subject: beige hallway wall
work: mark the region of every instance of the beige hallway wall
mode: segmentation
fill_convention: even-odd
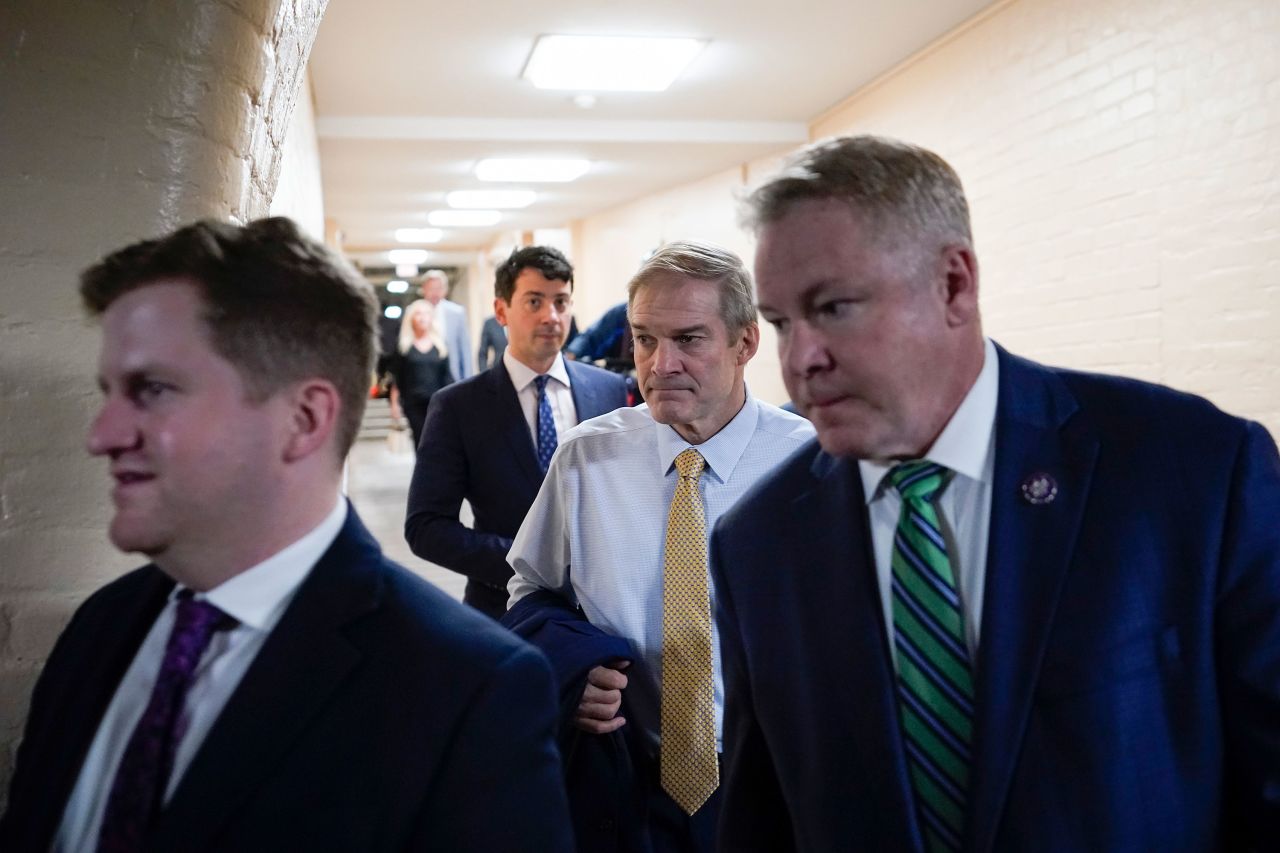
[[[249,218],[265,214],[277,179],[281,144],[325,0],[194,0],[178,3],[55,3],[21,0],[7,3],[0,32],[0,199],[0,475],[0,800],[5,795],[32,685],[55,639],[75,606],[97,587],[141,561],[114,553],[105,536],[109,489],[104,462],[89,459],[82,445],[97,398],[93,377],[99,333],[83,320],[76,292],[77,272],[107,251],[203,216]]]
[[[741,255],[750,266],[751,243],[747,234],[737,227],[734,200],[749,170],[746,166],[714,174],[701,180],[621,206],[575,223],[573,228],[574,254],[579,291],[574,296],[579,325],[583,330],[610,307],[626,299],[626,284],[644,259],[665,242],[680,239],[710,240]],[[787,399],[777,367],[775,342],[770,332],[765,330],[760,353],[747,367],[747,382],[754,396],[779,404]]]
[[[1280,142],[1280,4],[1238,0],[1215,3],[1147,0],[1013,0],[995,7],[814,121],[812,138],[864,131],[898,136],[931,147],[952,162],[964,181],[972,204],[988,333],[1011,349],[1050,363],[1139,376],[1205,395],[1227,410],[1258,419],[1280,434],[1280,174],[1275,153]],[[774,169],[761,162],[735,173],[659,194],[581,221],[575,226],[577,256],[590,260],[593,279],[624,281],[639,260],[622,251],[670,238],[717,235],[730,247],[734,208],[730,190]],[[776,376],[776,355],[766,350],[752,366]],[[752,389],[768,400],[778,386],[757,380]]]

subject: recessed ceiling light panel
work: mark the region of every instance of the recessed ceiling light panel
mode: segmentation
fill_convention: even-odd
[[[391,263],[395,265],[406,264],[424,264],[429,256],[428,250],[418,249],[396,249],[388,251],[388,258]]]
[[[479,180],[491,182],[511,182],[528,183],[551,182],[570,182],[584,175],[590,169],[590,162],[584,159],[532,159],[490,158],[479,161],[474,172]]]
[[[400,279],[395,279],[387,282],[386,287],[387,290],[392,293],[404,293],[408,291],[409,285],[407,281]]]
[[[447,227],[485,227],[497,224],[501,219],[501,213],[496,210],[437,210],[428,213],[428,221],[432,226]]]
[[[438,242],[442,239],[443,233],[441,229],[435,228],[401,228],[395,230],[395,237],[398,242],[411,243],[433,243]]]
[[[706,43],[702,40],[685,38],[543,35],[538,38],[522,75],[540,89],[587,91],[664,91],[681,74]]]
[[[536,193],[531,190],[514,190],[461,190],[449,192],[446,196],[446,202],[451,208],[468,209],[515,209],[527,207],[536,200]]]

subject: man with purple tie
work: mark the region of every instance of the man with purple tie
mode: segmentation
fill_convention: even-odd
[[[376,300],[355,271],[279,217],[238,227],[208,220],[116,252],[82,274],[81,296],[104,331],[97,378],[103,397],[88,436],[88,450],[106,461],[113,484],[110,541],[121,550],[145,554],[152,563],[102,588],[80,608],[58,642],[36,687],[0,834],[0,850],[24,850],[564,850],[571,844],[553,737],[555,712],[550,671],[541,655],[384,557],[340,492],[342,464],[359,426],[374,356]]]

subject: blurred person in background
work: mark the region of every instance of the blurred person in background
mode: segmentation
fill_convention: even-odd
[[[403,314],[396,352],[389,361],[388,368],[394,380],[391,392],[391,407],[393,416],[398,418],[402,411],[410,426],[415,450],[420,441],[429,403],[434,394],[453,380],[449,367],[447,347],[435,324],[436,309],[426,299],[418,299],[407,306]]]

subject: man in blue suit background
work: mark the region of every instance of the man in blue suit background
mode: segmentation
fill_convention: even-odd
[[[436,308],[435,320],[447,347],[450,372],[455,383],[475,374],[471,363],[470,340],[466,310],[462,305],[446,298],[449,287],[448,276],[442,269],[431,269],[424,274],[421,286],[422,296]]]
[[[99,590],[78,610],[52,652],[35,690],[0,836],[0,850],[567,850],[572,843],[553,734],[555,711],[550,669],[540,654],[386,558],[340,493],[342,465],[360,424],[374,355],[376,304],[370,286],[348,265],[277,217],[239,227],[209,220],[118,251],[83,274],[80,295],[104,328],[98,375],[102,398],[87,447],[109,465],[114,509],[109,531],[113,545],[153,561]]]
[[[492,368],[466,381],[448,386],[432,398],[409,492],[405,534],[412,551],[420,557],[467,576],[465,602],[498,620],[507,611],[507,583],[513,574],[505,556],[537,493],[559,436],[579,422],[626,406],[626,383],[620,375],[562,358],[561,349],[571,323],[573,268],[556,248],[532,246],[515,250],[495,272],[495,315],[507,331],[508,347]],[[475,526],[468,528],[458,518],[463,499],[471,503]]]
[[[756,271],[761,316],[776,328],[786,386],[819,437],[743,500],[717,526],[712,547],[726,676],[726,767],[720,841],[723,851],[841,849],[1015,851],[1272,849],[1280,835],[1280,466],[1274,442],[1262,426],[1224,414],[1200,398],[1134,380],[1047,368],[1007,353],[983,337],[978,304],[978,271],[960,179],[940,157],[910,145],[864,135],[815,145],[752,194],[748,207],[759,238]]]

